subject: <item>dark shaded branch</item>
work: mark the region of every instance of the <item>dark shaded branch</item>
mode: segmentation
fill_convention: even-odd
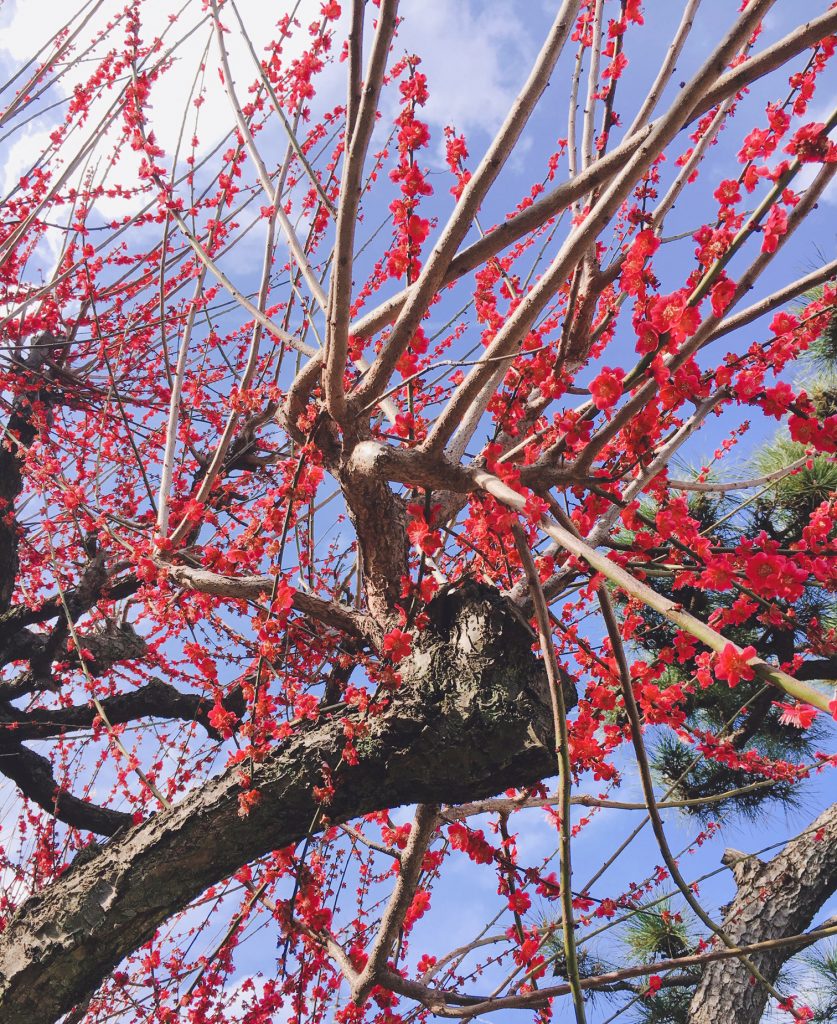
[[[60,392],[49,386],[49,379],[41,372],[52,350],[45,342],[54,341],[51,335],[39,335],[39,344],[28,352],[25,358],[13,360],[13,366],[20,374],[20,393],[12,402],[10,414],[0,441],[0,612],[8,609],[12,599],[18,568],[18,525],[14,512],[14,505],[21,492],[23,485],[21,466],[22,457],[36,436],[39,418],[48,416],[50,407],[60,401]]]
[[[15,782],[23,795],[66,824],[87,831],[110,836],[132,824],[132,815],[89,804],[58,787],[49,760],[22,745],[23,740],[43,739],[91,727],[98,716],[98,710],[91,705],[56,709],[40,709],[24,714],[6,703],[0,705],[0,773]],[[196,694],[184,694],[156,677],[147,684],[129,693],[104,699],[100,702],[111,725],[119,725],[145,717],[199,722],[213,738],[220,740],[221,736],[209,721],[210,702]],[[242,719],[245,709],[245,701],[240,691],[235,691],[223,701],[224,707]]]
[[[832,656],[827,658],[803,662],[795,672],[797,678],[807,681],[833,680],[837,679],[837,656]]]
[[[145,685],[128,693],[105,698],[100,701],[110,723],[115,726],[144,718],[174,719],[199,722],[212,738],[221,738],[209,721],[208,714],[212,704],[204,696],[182,693],[173,686],[155,677]],[[17,741],[43,739],[91,727],[99,712],[91,705],[54,709],[39,709],[24,713],[6,704],[0,704],[0,752],[6,735]],[[241,718],[245,710],[245,702],[239,690],[223,700],[224,707]],[[0,761],[0,772],[4,767]]]
[[[15,635],[25,627],[46,622],[65,614],[60,596],[56,594],[44,600],[41,604],[34,608],[23,604],[15,605],[0,615],[0,650],[5,658],[5,649]],[[65,599],[75,621],[101,599],[108,602],[120,600],[133,595],[139,587],[139,581],[131,574],[112,581],[102,581],[101,590],[96,594],[89,588],[68,588],[65,592]]]
[[[31,667],[10,680],[0,682],[0,700],[11,701],[25,694],[60,688],[51,671],[53,661],[64,651],[64,659],[72,666],[79,666],[79,656],[77,651],[66,652],[65,646],[69,633],[66,621],[59,621],[49,634],[36,634],[24,629],[10,640],[7,646],[7,654],[14,654],[8,660],[26,657]],[[147,652],[147,644],[128,623],[120,624],[106,619],[97,629],[79,636],[85,655],[86,672],[93,676],[103,675],[117,663],[142,658]],[[91,597],[91,605],[96,600]]]
[[[55,818],[73,827],[101,835],[110,836],[130,827],[133,821],[132,814],[113,810],[89,803],[74,796],[57,784],[49,760],[20,744],[3,743],[0,749],[0,772],[16,783],[22,794]]]

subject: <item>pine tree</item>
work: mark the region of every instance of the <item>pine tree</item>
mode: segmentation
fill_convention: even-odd
[[[781,430],[755,453],[750,464],[753,476],[768,482],[746,490],[692,492],[688,508],[718,548],[731,548],[762,530],[784,550],[800,540],[814,510],[837,489],[837,462],[825,455],[806,457],[806,447]],[[775,700],[776,692],[755,678],[731,687],[722,682],[693,688],[686,703],[686,730],[725,739],[742,759],[751,754],[804,770],[820,744],[823,733],[816,719],[810,723],[791,706]],[[766,785],[763,773],[706,757],[696,757],[695,747],[666,730],[652,746],[652,766],[663,790],[675,799],[694,801],[683,812],[702,821],[761,816],[775,800],[794,806],[805,792],[794,781],[795,771]],[[801,636],[819,636],[819,648],[808,652],[811,667],[805,678],[824,687],[837,675],[837,597],[824,587],[806,586],[799,600],[771,602],[772,614],[762,601],[756,613],[726,630],[731,639],[742,648],[754,643],[779,663],[789,663],[799,651]],[[624,937],[637,963],[677,941],[678,950],[665,953],[672,958],[692,951],[689,926],[680,919],[674,927],[668,903],[639,911],[625,927]],[[837,412],[837,313],[806,355],[806,388],[820,417]],[[799,956],[799,961],[813,976],[815,1020],[824,1024],[837,1016],[837,947]],[[673,573],[655,578],[655,586],[705,620],[732,608],[747,586],[712,592],[673,585]],[[646,1024],[686,1024],[694,987],[685,985],[662,990],[636,1002],[636,1019]],[[652,660],[674,644],[674,630],[664,619],[647,610],[638,653]],[[669,667],[667,681],[688,683],[698,665]],[[739,790],[720,802],[698,802]],[[810,302],[820,298],[819,290],[806,296]],[[653,516],[652,507],[643,514]]]

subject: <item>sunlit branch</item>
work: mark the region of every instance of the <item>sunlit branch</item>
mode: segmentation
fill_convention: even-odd
[[[157,504],[157,532],[160,539],[165,541],[168,533],[170,493],[174,474],[174,462],[180,417],[180,404],[192,334],[197,314],[198,302],[203,291],[207,268],[204,264],[196,278],[194,291],[180,344],[177,361],[172,379],[168,420],[165,445]]]
[[[801,199],[789,214],[786,232],[778,238],[777,245],[773,251],[761,251],[738,279],[730,304],[731,308],[746,295],[811,211],[837,172],[837,163],[823,165]],[[603,447],[615,437],[635,413],[651,400],[658,388],[657,380],[652,377],[639,385],[625,404],[618,409],[607,424],[595,433],[574,465],[577,471],[586,473]],[[675,354],[666,358],[666,365],[672,373],[685,363],[692,355],[716,337],[721,317],[710,313],[691,337],[682,344]],[[589,402],[581,411],[592,414],[596,408]],[[759,223],[751,218],[749,231],[754,231]],[[791,175],[794,170],[793,164],[786,174]]]
[[[273,111],[282,123],[291,150],[304,169],[320,200],[335,218],[337,213],[333,203],[326,193],[320,180],[304,151],[297,137],[296,127],[302,111],[298,109],[292,125],[285,114],[276,92],[257,55],[250,35],[247,31],[235,1],[230,0],[230,5],[238,23],[245,43],[261,82],[271,100]],[[326,23],[324,19],[321,29]]]
[[[591,166],[589,170],[552,190],[463,250],[452,260],[442,283],[449,283],[472,270],[567,208],[577,199],[611,179],[624,166],[627,159],[641,147],[646,145],[653,129],[659,122],[659,118],[623,141]],[[691,110],[683,126],[695,120],[729,97],[778,68],[837,28],[837,11],[828,11],[806,23],[743,63],[721,75]],[[389,299],[354,322],[351,327],[351,334],[358,337],[370,337],[395,320],[399,313],[416,289],[414,285]]]
[[[682,609],[680,605],[659,594],[633,576],[616,563],[550,519],[542,519],[539,526],[562,547],[583,560],[594,570],[641,603],[653,609],[715,652],[720,654],[730,642],[720,633]],[[773,684],[795,698],[821,710],[828,711],[830,700],[828,695],[802,682],[756,656],[748,662],[758,677]],[[517,511],[522,511],[526,504],[525,498],[493,475],[483,470],[476,470],[473,476],[476,484],[490,493],[500,502]]]
[[[341,199],[335,231],[334,257],[327,306],[327,338],[324,373],[324,385],[327,408],[334,419],[341,423],[345,415],[346,404],[343,377],[346,369],[351,302],[353,261],[357,218],[361,197],[364,166],[375,123],[380,94],[393,35],[396,27],[398,0],[383,0],[379,11],[377,27],[355,122],[351,128],[347,125],[344,141],[344,156],[340,195]],[[359,70],[350,59],[349,72],[349,96],[359,87]],[[352,59],[358,59],[356,48],[361,45],[363,24],[361,16],[359,25],[353,24],[357,38],[350,52]],[[355,4],[354,20],[359,5]]]
[[[188,589],[229,599],[254,602],[262,600],[271,592],[275,576],[227,577],[207,570],[190,568],[185,566],[170,566],[167,571],[170,577]],[[303,614],[312,616],[325,624],[344,631],[360,638],[371,640],[376,636],[375,626],[369,617],[344,605],[324,600],[302,590],[295,590],[293,597],[294,607]]]
[[[536,317],[560,286],[572,268],[610,220],[635,186],[636,180],[679,131],[682,120],[694,106],[695,97],[703,96],[775,0],[764,0],[764,3],[750,4],[726,37],[675,100],[665,115],[656,122],[648,138],[606,190],[582,223],[572,231],[540,281],[507,319],[486,351],[486,357],[508,356],[511,361],[519,350]],[[443,413],[438,417],[423,446],[426,451],[437,452],[443,448],[456,426],[493,371],[485,366],[476,366],[457,388]]]
[[[590,62],[588,71],[587,92],[585,103],[581,151],[582,155],[582,170],[586,170],[593,162],[595,129],[596,92],[599,87],[599,77],[600,65],[604,0],[595,0],[594,15],[592,30],[592,41],[590,49]]]
[[[811,460],[812,456],[806,454],[788,465],[765,475],[758,477],[735,481],[689,480],[669,480],[667,485],[673,489],[689,491],[716,493],[725,493],[759,487],[779,481],[793,474],[803,467]]]
[[[499,813],[507,814],[534,808],[554,808],[560,799],[557,795],[552,797],[529,797],[521,800],[516,798],[496,798],[443,809],[442,816],[446,821],[454,821],[484,814]],[[659,809],[676,809],[695,808],[722,802],[731,798],[775,786],[775,781],[770,779],[703,797],[675,800],[666,799],[656,802]],[[583,795],[571,796],[570,802],[572,806],[638,811],[648,810],[645,802],[627,801]]]
[[[736,945],[727,934],[706,912],[682,875],[666,839],[663,823],[658,810],[654,793],[652,772],[642,736],[642,724],[634,693],[630,670],[607,586],[598,587],[597,595],[614,655],[618,666],[624,705],[631,728],[631,738],[637,760],[642,788],[652,829],[665,865],[684,899],[695,914],[728,949],[735,949]],[[777,1001],[782,1002],[784,998],[750,958],[739,954],[740,961],[755,981],[764,986]]]
[[[194,498],[195,502],[201,504],[206,501],[226,459],[239,417],[236,411],[231,411],[205,475]],[[262,271],[257,300],[257,307],[263,312],[265,308],[269,291],[275,236],[275,216],[271,215],[267,226]],[[247,361],[239,385],[240,394],[246,393],[254,377],[258,362],[260,341],[262,336],[263,326],[258,320],[253,327]],[[184,519],[174,530],[170,539],[173,546],[177,545],[187,534],[191,528],[190,520]],[[161,533],[166,532],[161,527]]]
[[[256,169],[260,183],[273,208],[273,215],[278,219],[292,255],[320,309],[325,311],[327,299],[301,245],[289,218],[285,212],[278,193],[272,184],[266,167],[254,139],[236,94],[218,10],[217,0],[210,0],[212,9],[217,44],[223,70],[224,87],[234,113],[237,126]]]
[[[722,320],[706,339],[705,344],[709,344],[717,339],[751,323],[781,306],[788,301],[798,297],[823,284],[832,280],[837,274],[837,258],[807,275],[770,294],[763,299],[739,312]]]
[[[352,985],[352,999],[359,1004],[365,1000],[374,985],[379,982],[385,970],[394,943],[416,891],[422,869],[423,858],[432,839],[438,823],[438,806],[420,804],[417,808],[407,844],[401,856],[398,876],[380,923],[377,934],[372,943],[367,961],[362,971]]]
[[[387,343],[353,396],[354,407],[362,407],[385,389],[395,365],[415,332],[433,296],[442,284],[452,260],[465,237],[483,200],[508,159],[548,82],[572,27],[579,0],[564,0],[525,84],[509,111],[503,124],[464,189],[416,283],[406,294],[406,303],[398,311],[396,321]],[[350,333],[357,335],[358,331],[352,326]]]
[[[539,575],[530,552],[525,532],[518,522],[513,527],[515,543],[526,573],[533,599],[539,639],[550,686],[559,774],[558,779],[560,827],[560,853],[562,929],[567,975],[571,987],[577,1024],[585,1024],[586,1016],[580,985],[579,963],[576,951],[572,880],[571,845],[571,803],[572,771],[567,714],[563,696],[562,684],[552,638],[552,629]]]

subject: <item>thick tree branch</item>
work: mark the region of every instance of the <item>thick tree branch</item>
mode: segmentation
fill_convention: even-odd
[[[183,566],[167,567],[168,575],[187,589],[226,598],[249,601],[259,601],[270,593],[274,580],[272,576],[229,577],[211,571]],[[348,607],[316,597],[298,589],[293,596],[294,607],[303,614],[362,639],[371,640],[375,633],[369,617]]]
[[[125,724],[143,718],[173,719],[199,722],[212,737],[220,739],[218,732],[210,723],[208,715],[211,705],[207,698],[194,694],[186,694],[153,676],[147,684],[127,693],[100,699],[111,725]],[[57,709],[37,709],[22,713],[8,704],[0,704],[0,751],[6,734],[18,741],[41,739],[73,732],[91,727],[98,714],[96,707],[83,705]],[[245,712],[244,700],[238,690],[224,700],[224,706],[240,718]],[[4,767],[0,761],[0,772]]]
[[[315,814],[322,810],[313,793],[329,774],[335,793],[325,810],[331,823],[343,822],[362,814],[407,803],[461,802],[539,781],[554,769],[550,703],[542,667],[531,652],[531,635],[494,590],[472,584],[435,599],[427,608],[432,623],[418,638],[413,654],[398,666],[403,682],[387,712],[366,722],[366,732],[357,744],[361,762],[353,768],[340,763],[345,741],[342,721],[331,719],[300,733],[253,770],[253,784],[261,796],[246,818],[239,817],[239,773],[233,769],[188,796],[181,804],[159,813],[26,902],[0,938],[0,1012],[5,1024],[49,1024],[86,997],[121,959],[152,936],[156,927],[200,893],[250,860],[305,837]]]

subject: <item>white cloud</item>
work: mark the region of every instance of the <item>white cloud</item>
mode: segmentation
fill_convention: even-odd
[[[139,6],[142,45],[161,38],[164,52],[174,46],[172,66],[153,87],[147,112],[147,127],[170,158],[182,134],[181,159],[187,155],[192,134],[198,137],[197,156],[210,150],[234,127],[234,116],[218,72],[220,60],[212,26],[199,4],[189,4],[177,22],[170,23],[171,4],[166,0],[148,0]],[[0,46],[16,66],[28,60],[60,30],[68,16],[67,9],[51,0],[20,0],[0,18]],[[59,87],[65,98],[77,87],[84,84],[97,65],[92,58],[103,56],[110,48],[123,46],[125,21],[105,33],[93,50],[69,65]],[[260,58],[265,44],[277,36],[276,25],[281,9],[253,0],[242,0],[238,6]],[[234,78],[242,86],[241,103],[247,103],[246,87],[255,77],[252,58],[230,11],[222,19],[232,30],[225,36]],[[19,176],[19,168],[31,165],[43,146],[45,132],[29,130],[14,144],[16,174],[5,168],[5,188]],[[303,0],[298,16],[303,27],[285,46],[285,57],[290,61],[311,40],[304,27],[318,16],[318,0]],[[75,132],[65,155],[68,160],[97,128],[98,121],[115,96],[109,91],[92,108],[83,133]],[[136,182],[140,159],[127,146],[110,180],[126,185]],[[84,41],[104,30],[122,5],[107,2],[81,33]],[[145,200],[104,199],[97,206],[104,217],[117,217],[136,210]],[[199,110],[189,103],[206,46],[203,102]],[[121,125],[115,125],[97,142],[98,152],[110,155],[121,133]],[[54,126],[63,114],[62,109],[42,116]]]
[[[450,123],[466,133],[492,136],[525,78],[538,44],[528,33],[522,19],[509,16],[507,10],[476,0],[406,0],[402,8],[404,20],[393,48],[392,61],[409,52],[420,53],[429,82],[430,100],[422,113],[437,129]],[[161,38],[166,49],[176,43],[172,67],[153,88],[147,110],[148,126],[167,155],[160,162],[168,167],[182,133],[181,162],[193,134],[198,137],[197,157],[213,148],[234,125],[234,115],[217,71],[220,63],[212,26],[200,3],[188,3],[176,23],[170,23],[170,0],[147,0],[139,5],[142,44]],[[70,9],[51,0],[19,0],[0,13],[0,54],[17,68],[47,44],[75,12],[77,25],[86,5],[80,0]],[[96,13],[80,34],[85,41],[101,31],[102,37],[91,52],[76,52],[58,87],[65,100],[97,67],[93,58],[123,44],[124,21],[106,29],[122,6],[113,0]],[[43,113],[10,144],[2,175],[5,192],[36,161],[49,133],[63,118],[63,106]],[[258,57],[277,35],[276,22],[285,9],[256,0],[239,0],[238,6]],[[225,38],[241,102],[247,102],[246,85],[255,79],[252,59],[230,9],[222,16],[230,31]],[[345,65],[336,62],[319,77],[317,109],[328,109],[341,102],[345,91]],[[297,16],[301,27],[285,45],[284,61],[293,60],[310,41],[307,26],[318,19],[320,0],[302,0]],[[83,130],[73,132],[61,155],[68,162],[96,128],[114,93],[109,91],[92,108]],[[136,212],[147,197],[104,197],[96,203],[99,214],[111,220]],[[107,181],[131,187],[137,180],[139,155],[126,147]],[[190,104],[195,76],[207,46],[203,102],[199,110]],[[122,129],[115,124],[97,143],[98,155],[111,156]],[[284,149],[285,142],[274,132],[259,139],[259,145]],[[370,50],[373,14],[367,16],[367,54]],[[397,97],[390,92],[387,102],[394,109]],[[476,139],[476,160],[485,144]],[[344,3],[343,22],[348,18],[348,5]]]
[[[34,156],[45,148],[49,142],[49,132],[45,130],[39,130],[31,126],[27,126],[22,133],[5,152],[3,162],[3,189],[7,192],[31,169]]]
[[[422,69],[428,78],[429,100],[421,115],[438,127],[450,124],[467,133],[478,131],[493,135],[526,78],[539,44],[526,30],[525,21],[506,5],[489,4],[478,0],[408,0],[401,9],[405,19],[395,46],[395,56],[415,51],[422,59]]]

